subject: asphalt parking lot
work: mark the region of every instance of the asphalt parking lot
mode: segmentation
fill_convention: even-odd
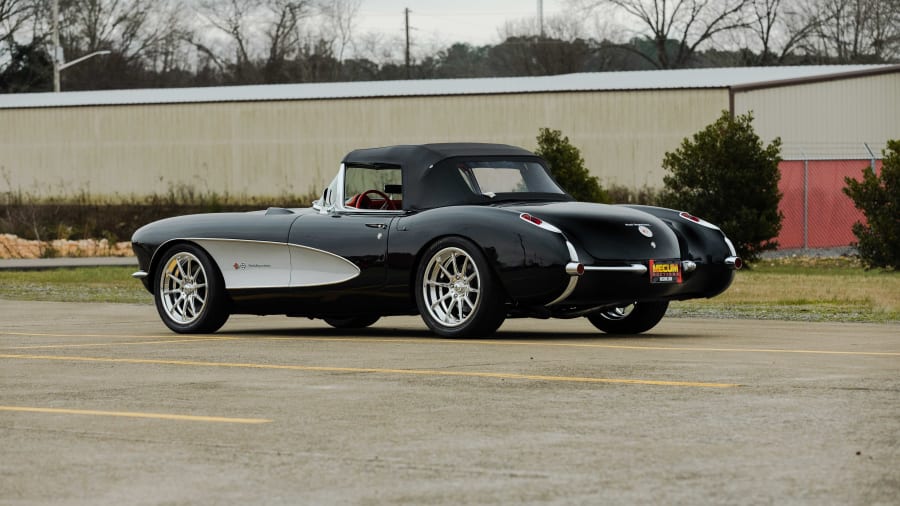
[[[900,326],[685,319],[667,319],[644,337],[614,338],[595,333],[585,320],[509,320],[493,340],[454,341],[432,337],[418,318],[386,318],[367,331],[343,332],[306,319],[235,317],[217,335],[181,336],[167,332],[151,306],[0,301],[0,504],[873,504],[900,504]]]

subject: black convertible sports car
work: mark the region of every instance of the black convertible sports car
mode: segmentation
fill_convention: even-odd
[[[721,229],[685,212],[653,207],[577,203],[550,177],[545,161],[528,151],[507,145],[458,143],[399,146],[354,150],[345,157],[335,178],[310,209],[271,208],[258,212],[192,215],[160,220],[138,229],[132,239],[141,270],[134,274],[154,296],[159,314],[169,328],[178,333],[215,332],[234,313],[320,318],[336,328],[365,328],[383,316],[420,314],[431,331],[446,337],[488,336],[508,317],[571,318],[584,316],[597,328],[608,333],[639,333],[654,327],[665,314],[669,301],[714,296],[727,289],[742,262]]]

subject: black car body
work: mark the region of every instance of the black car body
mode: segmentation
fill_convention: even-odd
[[[182,216],[153,222],[135,232],[132,244],[142,269],[135,274],[155,297],[162,320],[175,332],[213,332],[233,313],[274,314],[319,318],[336,327],[365,327],[382,316],[420,314],[433,332],[450,337],[489,335],[508,317],[568,318],[585,316],[597,327],[607,332],[638,333],[653,327],[663,317],[669,301],[714,296],[727,289],[741,263],[730,242],[719,228],[684,212],[647,206],[617,206],[576,202],[553,181],[542,159],[524,149],[496,144],[456,143],[401,146],[355,150],[345,157],[334,180],[311,208]]]

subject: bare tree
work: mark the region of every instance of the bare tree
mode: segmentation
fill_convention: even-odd
[[[346,49],[353,45],[354,25],[362,0],[319,0],[319,12],[323,18],[324,30],[322,38],[337,46],[333,52],[339,61],[343,61]]]
[[[187,66],[186,46],[183,41],[187,29],[183,17],[181,0],[158,0],[151,2],[140,0],[60,0],[60,43],[66,60],[72,60],[87,53],[99,50],[109,50],[113,54],[100,58],[91,59],[67,70],[62,76],[66,84],[65,89],[91,89],[133,87],[159,83],[159,81],[143,82],[148,73],[167,71]],[[27,0],[30,7],[28,25],[21,31],[31,36],[33,42],[45,47],[47,55],[52,52],[51,41],[52,12],[50,0]]]
[[[173,0],[161,0],[153,2],[147,2],[139,0],[69,0],[60,4],[62,21],[61,30],[65,48],[76,53],[108,49],[118,53],[122,58],[131,61],[143,58],[164,40],[180,30],[179,21],[180,4]]]
[[[821,12],[822,22],[818,25],[816,33],[821,50],[841,63],[858,63],[891,61],[900,57],[900,0],[818,0],[816,7]]]
[[[752,0],[581,0],[582,7],[591,10],[601,7],[609,7],[615,11],[624,13],[642,27],[641,32],[654,43],[655,55],[641,55],[658,68],[676,68],[688,66],[700,46],[708,43],[721,34],[748,27],[747,12]]]
[[[569,41],[587,38],[587,31],[585,25],[585,20],[573,13],[549,16],[544,19],[543,27],[539,26],[537,18],[526,18],[518,20],[507,21],[498,32],[503,40],[513,37],[525,37],[539,35],[548,38]]]
[[[779,65],[784,63],[799,50],[807,51],[810,39],[819,27],[821,20],[818,10],[809,2],[814,0],[752,0],[748,17],[748,25],[746,31],[735,34],[736,46],[745,49],[745,62],[754,65]],[[749,36],[741,38],[742,34]]]
[[[309,3],[305,0],[270,0],[267,5],[268,17],[266,21],[265,31],[267,42],[267,55],[263,71],[265,83],[286,82],[295,80],[287,70],[289,58],[297,58],[302,44],[300,24],[301,20],[309,14]]]
[[[199,14],[214,28],[229,38],[228,44],[230,50],[234,51],[234,58],[229,58],[221,54],[218,47],[196,40],[192,40],[192,44],[201,52],[207,55],[223,72],[230,70],[236,80],[243,83],[256,81],[255,74],[252,63],[251,48],[251,42],[255,37],[252,19],[254,14],[261,6],[261,0],[230,0],[226,1],[210,0],[200,0],[197,9]]]
[[[0,56],[3,56],[4,48],[13,49],[15,42],[15,36],[21,27],[26,24],[28,17],[33,13],[33,5],[31,1],[27,0],[0,0],[0,44]]]

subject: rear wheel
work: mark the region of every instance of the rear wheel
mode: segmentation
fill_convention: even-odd
[[[229,316],[223,282],[217,269],[206,252],[193,244],[178,244],[164,253],[155,281],[154,294],[157,310],[164,324],[176,333],[212,333],[219,329],[227,320]]]
[[[353,316],[355,317],[337,318],[324,318],[324,321],[331,326],[338,329],[359,329],[368,327],[377,322],[381,318],[378,316]]]
[[[586,317],[595,327],[604,332],[612,334],[638,334],[651,329],[658,324],[667,311],[668,301],[654,301],[652,302],[636,302],[632,304],[592,314]]]
[[[505,319],[504,295],[482,253],[472,242],[462,238],[446,238],[437,242],[426,251],[418,268],[416,279],[416,303],[423,319],[432,331],[443,337],[458,338],[487,336],[496,331]]]

